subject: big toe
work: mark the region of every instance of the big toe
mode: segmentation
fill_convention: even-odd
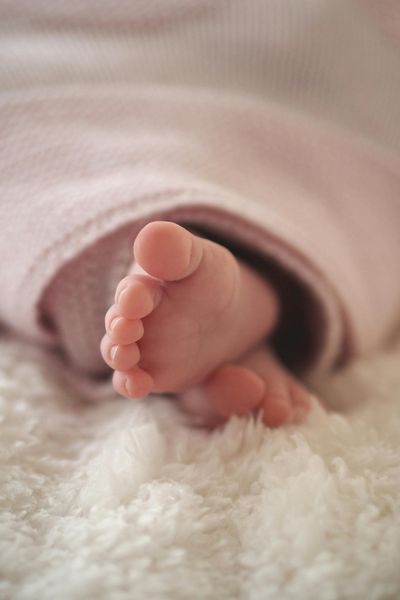
[[[157,221],[147,224],[139,233],[134,244],[134,255],[137,262],[147,273],[154,277],[167,281],[176,281],[191,275],[197,268],[201,261],[203,250],[203,240],[189,232],[184,228],[172,222]]]
[[[247,415],[261,406],[265,392],[265,386],[263,380],[249,369],[235,365],[227,365],[218,368],[204,383],[188,390],[180,396],[181,404],[185,411],[191,415],[192,422],[203,427],[214,428],[224,423],[226,419],[234,415],[240,416]]]
[[[209,402],[216,412],[218,414],[226,418],[235,415],[241,416],[248,414],[261,405],[265,392],[265,385],[262,379],[255,373],[249,369],[244,367],[232,365],[228,365],[219,368],[209,377],[205,383],[205,392]]]

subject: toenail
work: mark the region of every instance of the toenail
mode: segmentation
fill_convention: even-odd
[[[123,319],[123,317],[114,317],[111,321],[109,327],[112,332],[115,329],[119,322],[121,322]]]
[[[128,284],[124,284],[121,288],[117,288],[115,297],[115,301],[116,305],[118,303],[122,293],[128,288]]]
[[[128,377],[124,376],[121,382],[122,386],[125,391],[125,392],[129,397],[130,393],[130,390],[128,388]]]
[[[128,396],[132,396],[132,390],[130,389],[129,382],[129,377],[125,377],[122,384],[124,388],[125,392],[127,395]]]
[[[118,345],[115,345],[111,347],[110,352],[110,356],[112,361],[114,361],[117,355],[119,349]]]

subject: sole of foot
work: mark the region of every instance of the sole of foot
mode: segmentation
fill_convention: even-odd
[[[141,398],[152,392],[166,392],[179,393],[203,382],[221,365],[237,360],[272,331],[278,319],[279,307],[276,295],[269,283],[246,264],[239,261],[225,247],[193,234],[175,223],[158,221],[149,224],[140,231],[134,243],[134,266],[131,274],[124,278],[117,286],[114,303],[107,313],[105,321],[106,333],[101,343],[101,352],[106,363],[114,370],[113,383],[117,392],[130,398]]]

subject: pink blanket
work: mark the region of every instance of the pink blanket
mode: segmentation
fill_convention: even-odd
[[[130,267],[129,245],[140,225],[159,217],[200,227],[254,252],[264,261],[266,277],[271,263],[300,283],[307,301],[307,336],[316,338],[308,365],[314,375],[379,346],[400,319],[400,49],[396,35],[373,3],[301,2],[256,0],[252,2],[162,2],[134,3],[114,2],[108,14],[101,3],[0,2],[1,37],[0,168],[2,218],[0,320],[18,334],[43,343],[62,346],[71,358],[91,371],[103,368],[96,346],[102,334],[102,318],[116,280]],[[77,319],[87,298],[85,319]]]

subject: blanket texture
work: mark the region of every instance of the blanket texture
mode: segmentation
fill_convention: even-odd
[[[398,323],[400,313],[399,242],[400,220],[400,49],[398,43],[400,5],[397,0],[128,0],[54,0],[0,0],[0,179],[2,208],[0,321],[20,336],[63,348],[74,363],[90,372],[103,372],[104,366],[98,348],[104,332],[103,318],[113,294],[116,270],[122,258],[121,244],[132,243],[137,225],[162,218],[198,227],[264,259],[259,271],[270,278],[270,263],[300,284],[306,307],[298,312],[305,338],[290,364],[315,376],[350,358],[377,349]],[[98,261],[87,260],[94,244]],[[109,246],[109,236],[116,236],[115,245]]]
[[[393,600],[400,597],[400,370],[400,347],[359,363],[346,372],[327,381],[319,392],[336,410],[325,412],[317,406],[305,425],[270,431],[255,419],[233,419],[214,433],[191,429],[172,401],[160,398],[139,402],[115,399],[96,405],[82,404],[77,391],[65,382],[56,360],[15,342],[3,339],[0,348],[0,596],[3,600],[124,599],[234,599],[269,600],[310,599]]]

